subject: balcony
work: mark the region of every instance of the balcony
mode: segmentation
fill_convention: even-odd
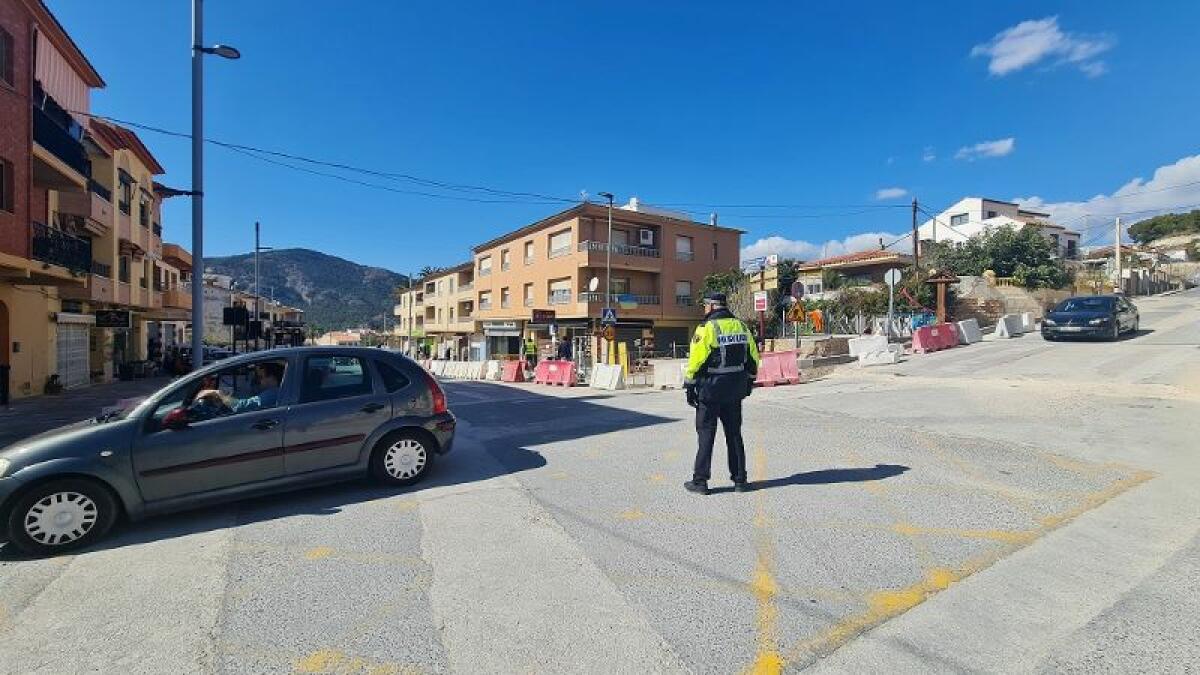
[[[463,284],[458,287],[457,292],[468,292],[474,289],[474,282],[469,282],[464,284]]]
[[[86,192],[72,191],[59,192],[59,208],[62,213],[79,217],[83,219],[83,227],[97,236],[106,236],[113,224],[113,211],[111,203],[95,190]]]
[[[91,274],[109,279],[112,279],[112,265],[93,260],[91,268]]]
[[[162,228],[160,223],[154,222],[152,225],[152,231],[154,236],[161,238],[162,234]]]
[[[534,305],[534,299],[530,297],[526,297],[528,298],[524,298],[524,306],[527,307],[533,307]]]
[[[189,291],[185,290],[182,288],[170,289],[164,292],[162,298],[162,305],[169,308],[192,309],[192,299]]]
[[[492,270],[489,266],[489,268],[480,268],[478,275],[479,277],[489,276],[492,274]]]
[[[695,302],[694,298],[690,295],[677,295],[675,299],[676,304],[680,306],[694,306]]]
[[[92,245],[90,239],[76,236],[51,228],[42,223],[32,222],[31,227],[33,233],[32,242],[32,258],[39,261],[60,266],[73,272],[86,273],[92,270]]]
[[[87,182],[89,192],[101,198],[110,205],[112,201],[112,191],[94,179],[89,178]]]
[[[504,262],[501,266],[501,270],[503,271],[507,271],[511,270],[511,262]]]
[[[536,259],[532,256],[526,256],[524,259],[524,265],[529,266],[533,264],[535,260]]]
[[[550,293],[548,300],[550,305],[563,305],[572,303],[572,292],[569,290],[555,290]]]
[[[681,261],[690,262],[694,260],[695,256],[694,252],[690,251],[676,251],[675,256],[677,260]]]
[[[131,288],[129,283],[123,282],[118,282],[116,294],[116,303],[123,305],[131,305]]]
[[[481,301],[479,304],[479,309],[482,311],[488,311],[492,309],[492,303],[489,301]]]
[[[39,107],[33,107],[34,164],[33,177],[35,183],[40,186],[61,190],[73,190],[87,187],[87,177],[90,173],[88,159],[82,143],[56,122],[46,111]]]
[[[628,256],[652,258],[661,258],[661,250],[654,248],[633,246],[621,244],[608,244],[604,242],[594,241],[584,241],[579,243],[578,248],[579,252],[590,252],[594,251],[603,252],[610,250],[615,254]]]
[[[624,302],[626,304],[632,303],[638,305],[660,305],[660,296],[652,295],[618,294],[611,294],[609,297],[609,304],[619,306]],[[579,293],[579,302],[584,302],[596,304],[605,302],[603,293],[591,292]]]

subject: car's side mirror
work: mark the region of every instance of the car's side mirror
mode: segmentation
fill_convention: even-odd
[[[189,423],[186,409],[181,407],[171,411],[164,417],[161,424],[164,429],[175,430],[181,430],[188,427]]]

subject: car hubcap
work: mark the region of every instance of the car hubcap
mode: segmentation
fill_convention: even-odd
[[[51,546],[61,545],[73,542],[85,536],[95,525],[98,515],[98,508],[92,499],[78,492],[59,492],[48,495],[34,504],[27,513],[24,522],[24,527],[27,535],[40,544]]]
[[[390,447],[387,451],[384,458],[384,466],[389,475],[398,479],[407,479],[415,477],[423,471],[427,461],[427,452],[422,444],[412,439],[403,439]]]

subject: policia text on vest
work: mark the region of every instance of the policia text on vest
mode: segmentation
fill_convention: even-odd
[[[724,294],[710,294],[704,299],[706,315],[691,341],[688,363],[685,370],[685,388],[688,403],[696,408],[696,428],[698,436],[698,448],[692,480],[684,484],[689,491],[708,495],[707,481],[710,477],[712,453],[719,419],[725,433],[729,470],[736,492],[748,490],[744,444],[741,433],[742,415],[742,400],[750,394],[760,360],[757,346],[747,326],[726,309]]]

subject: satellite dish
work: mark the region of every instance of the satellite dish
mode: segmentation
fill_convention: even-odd
[[[589,292],[594,292],[598,289],[599,281],[598,277],[593,277],[589,282],[588,286]]]

